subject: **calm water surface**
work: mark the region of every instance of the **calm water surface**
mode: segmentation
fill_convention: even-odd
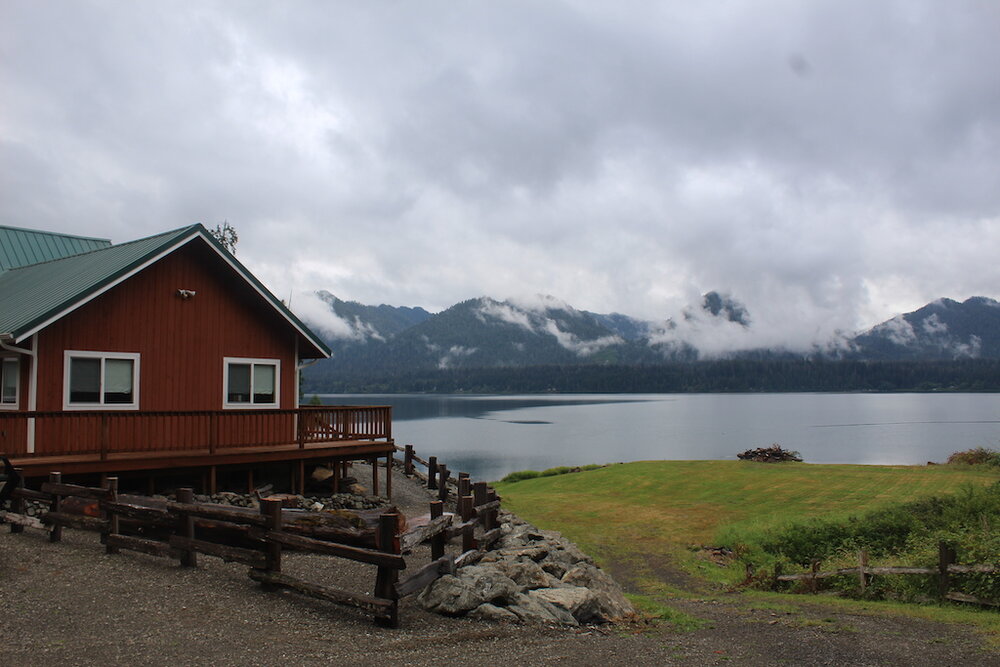
[[[452,469],[470,472],[477,479],[496,480],[511,471],[569,465],[657,459],[732,459],[744,449],[777,443],[800,452],[808,463],[915,464],[945,460],[951,452],[978,446],[997,447],[1000,442],[1000,394],[728,394],[580,395],[559,394],[514,396],[424,395],[321,395],[325,404],[353,405],[392,404],[396,444],[413,444],[419,456],[435,455]]]

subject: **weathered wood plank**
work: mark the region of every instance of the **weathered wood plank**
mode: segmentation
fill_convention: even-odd
[[[42,493],[53,495],[81,497],[102,500],[109,497],[109,489],[87,487],[59,482],[44,482],[41,486]]]
[[[948,592],[944,597],[950,600],[977,604],[982,605],[1000,607],[1000,601],[993,601],[983,600],[970,595],[958,592]]]
[[[451,524],[454,518],[454,514],[446,513],[440,517],[433,519],[423,526],[418,527],[400,536],[401,549],[406,552],[431,537],[447,530]]]
[[[226,562],[238,562],[255,567],[264,567],[266,559],[262,552],[237,547],[233,547],[181,536],[175,535],[170,537],[169,545],[180,551],[195,551],[220,558]]]
[[[402,598],[422,590],[427,586],[442,576],[455,573],[456,567],[454,559],[449,556],[445,556],[426,565],[404,581],[398,582],[395,587],[397,598]]]
[[[475,506],[474,509],[475,513],[479,516],[481,516],[490,511],[499,509],[501,505],[501,501],[497,500]]]
[[[365,548],[327,542],[285,532],[272,532],[265,534],[265,540],[276,542],[286,546],[303,550],[346,558],[352,560],[400,570],[405,569],[405,560],[401,555],[391,554]]]
[[[479,545],[480,549],[486,549],[500,538],[502,533],[500,528],[495,528],[483,534],[479,541]]]
[[[466,551],[454,559],[456,568],[458,568],[475,563],[486,553],[477,549],[472,550]]]
[[[180,555],[178,551],[166,543],[153,540],[115,534],[107,535],[106,541],[108,546],[136,551],[159,557],[176,558]]]
[[[46,502],[50,502],[52,499],[52,495],[50,494],[25,488],[15,488],[12,492],[12,498],[19,498],[27,500],[36,500]]]
[[[260,569],[251,569],[248,574],[250,578],[261,583],[265,583],[277,586],[282,586],[311,597],[368,610],[380,616],[388,615],[393,606],[393,601],[360,595],[341,590],[309,583],[281,573],[268,572]]]
[[[132,519],[148,524],[159,526],[174,526],[177,521],[177,516],[172,514],[164,509],[159,509],[134,505],[129,503],[117,502],[102,502],[101,507],[104,511],[111,512],[125,518]]]
[[[12,525],[28,527],[46,530],[46,525],[36,518],[10,511],[0,510],[0,519]]]
[[[194,516],[266,527],[267,519],[252,509],[209,504],[187,503],[167,501],[166,508],[171,511]]]
[[[40,520],[44,524],[52,526],[65,526],[83,530],[88,530],[101,532],[109,530],[110,522],[106,519],[100,519],[100,518],[49,511],[44,513],[40,516]]]
[[[991,573],[1000,572],[1000,566],[980,564],[968,565],[950,564],[947,569],[949,573]]]

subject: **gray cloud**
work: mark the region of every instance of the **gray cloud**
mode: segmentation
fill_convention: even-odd
[[[587,3],[115,2],[6,1],[0,10],[0,208],[2,223],[127,239],[198,221],[212,225],[227,218],[240,232],[239,256],[280,295],[323,288],[347,299],[441,308],[468,297],[553,294],[582,309],[665,319],[713,288],[746,302],[758,328],[803,344],[878,321],[941,296],[998,295],[1000,269],[992,255],[1000,240],[1000,82],[995,72],[1000,7],[986,0],[869,2]]]

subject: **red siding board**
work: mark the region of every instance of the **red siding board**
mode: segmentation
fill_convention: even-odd
[[[295,407],[295,343],[299,334],[202,241],[196,239],[165,257],[38,333],[38,411],[55,411],[63,408],[64,350],[87,350],[109,352],[136,352],[140,354],[140,410],[147,411],[219,410],[223,407],[224,357],[280,359],[280,407]],[[193,297],[184,300],[176,293],[180,288],[197,292]],[[165,443],[149,441],[142,448],[165,448]]]

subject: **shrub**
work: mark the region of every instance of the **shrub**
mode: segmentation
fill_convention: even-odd
[[[539,477],[543,474],[538,471],[532,470],[524,470],[520,471],[517,471],[510,473],[500,480],[501,483],[511,483]]]
[[[947,461],[948,464],[983,465],[990,465],[1000,467],[1000,452],[984,447],[980,447],[954,453],[950,455]]]
[[[768,447],[762,447],[747,450],[737,455],[737,459],[759,462],[782,462],[789,461],[800,462],[803,460],[799,452],[790,450],[786,450],[776,443]]]

